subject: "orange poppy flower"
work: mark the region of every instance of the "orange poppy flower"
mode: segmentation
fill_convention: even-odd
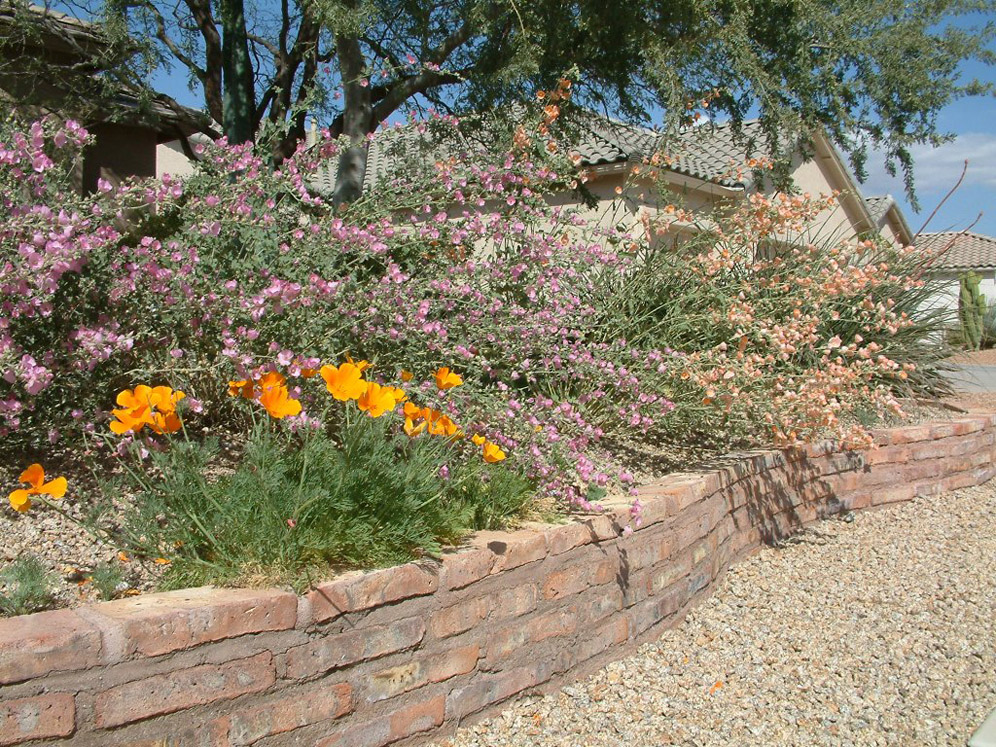
[[[110,423],[110,430],[119,435],[128,432],[138,433],[146,424],[156,433],[171,433],[180,429],[181,421],[175,412],[178,402],[187,396],[182,392],[166,386],[150,387],[146,385],[138,385],[132,390],[125,389],[116,396],[116,403],[121,407],[111,410],[116,419]]]
[[[483,446],[483,456],[485,461],[489,463],[494,463],[502,461],[506,459],[506,454],[498,445],[486,440]]]
[[[367,388],[367,383],[362,377],[364,370],[370,366],[366,360],[355,363],[348,361],[338,366],[325,365],[321,367],[320,374],[325,381],[327,389],[335,399],[345,402],[352,400],[358,400],[363,395]]]
[[[437,386],[440,390],[447,390],[460,385],[464,382],[461,377],[447,367],[440,367],[435,373],[435,378]]]
[[[481,446],[485,444],[486,440],[483,436],[476,434],[471,437],[472,442],[476,445]]]
[[[250,380],[228,381],[228,392],[229,396],[241,396],[247,399],[252,399],[254,396],[254,383]]]
[[[401,370],[400,376],[403,382],[407,382],[411,381],[414,375],[413,373],[405,370]]]
[[[67,481],[65,477],[58,477],[46,483],[44,470],[40,464],[33,463],[19,477],[20,482],[28,484],[30,487],[26,489],[21,488],[10,492],[9,499],[12,507],[17,511],[23,513],[29,510],[31,505],[30,495],[48,495],[56,499],[62,498],[65,494],[67,489]]]
[[[359,409],[366,412],[372,417],[380,417],[386,412],[393,410],[405,397],[405,392],[400,388],[388,386],[382,386],[374,382],[368,382],[364,391],[357,400]]]
[[[285,383],[285,378],[277,372],[269,372],[259,382],[260,391],[258,400],[272,417],[276,419],[281,419],[285,417],[298,415],[302,409],[300,401],[291,398]]]

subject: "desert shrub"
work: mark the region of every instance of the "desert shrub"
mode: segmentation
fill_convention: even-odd
[[[44,441],[105,428],[107,405],[120,390],[141,381],[170,384],[200,403],[210,425],[238,420],[218,379],[255,379],[274,368],[290,373],[350,354],[372,360],[377,377],[395,376],[403,364],[423,380],[442,364],[460,370],[466,383],[459,396],[433,402],[464,423],[486,427],[546,495],[583,504],[589,484],[609,482],[611,468],[592,453],[606,429],[645,428],[668,413],[672,404],[654,390],[661,355],[632,348],[624,340],[594,341],[590,324],[595,309],[587,299],[598,271],[611,272],[622,260],[570,211],[549,209],[541,196],[565,180],[547,162],[535,160],[537,148],[512,150],[496,163],[493,152],[469,149],[423,173],[413,172],[343,211],[335,211],[307,189],[308,180],[337,153],[337,143],[325,140],[273,169],[248,147],[205,146],[196,174],[182,181],[142,182],[116,189],[104,184],[93,198],[67,197],[62,187],[71,159],[45,166],[32,197],[43,210],[10,201],[0,244],[12,263],[4,297],[35,311],[11,317],[3,351],[7,371],[3,427],[10,443]],[[54,267],[43,288],[19,280],[36,274],[21,246],[59,234],[54,240],[74,261]],[[38,151],[62,132],[49,122],[38,137],[4,149],[15,172],[30,169]],[[65,230],[49,204],[56,199],[73,208]],[[435,127],[453,130],[455,124],[441,120]]]
[[[735,209],[693,218],[675,207],[654,218],[644,216],[644,234],[631,239],[634,255],[629,274],[607,277],[601,293],[609,338],[625,334],[630,343],[653,350],[664,347],[678,351],[667,368],[666,394],[677,408],[662,424],[665,439],[711,441],[717,448],[768,441],[783,444],[823,437],[839,438],[854,446],[869,442],[865,426],[901,412],[901,398],[943,395],[949,389],[941,370],[949,349],[941,342],[950,314],[928,303],[937,288],[927,275],[923,259],[911,247],[901,248],[873,240],[846,240],[812,233],[811,220],[833,204],[833,199],[783,195],[770,199],[756,194]],[[692,219],[698,232],[670,242],[668,229],[673,222]]]

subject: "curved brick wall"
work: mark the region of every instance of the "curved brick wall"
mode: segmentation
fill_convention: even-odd
[[[980,483],[994,476],[994,415],[879,432],[877,449],[862,453],[832,453],[824,444],[793,452],[755,452],[733,455],[702,472],[676,474],[642,491],[646,523],[629,539],[618,538],[628,510],[621,505],[600,516],[561,525],[537,525],[512,533],[482,533],[465,549],[446,556],[442,562],[345,575],[300,598],[284,591],[198,589],[136,597],[82,608],[0,620],[0,746],[23,743],[158,747],[165,745],[314,745],[348,747],[424,741],[526,689],[571,678],[586,668],[621,654],[622,647],[676,623],[696,597],[708,593],[718,575],[739,556],[820,517]]]

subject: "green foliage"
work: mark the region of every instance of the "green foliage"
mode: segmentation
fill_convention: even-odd
[[[986,313],[986,304],[984,295],[979,291],[979,287],[981,278],[974,272],[969,272],[960,279],[959,308],[959,318],[961,325],[962,336],[966,346],[970,350],[979,350],[982,345],[984,330],[984,320]]]
[[[608,279],[600,295],[607,340],[623,334],[635,345],[673,349],[662,386],[676,407],[661,429],[666,442],[703,444],[719,449],[771,438],[783,443],[819,435],[842,437],[852,425],[866,426],[898,407],[896,398],[944,395],[950,388],[942,373],[949,348],[942,342],[951,314],[931,303],[940,286],[929,278],[922,256],[881,243],[844,241],[810,236],[783,237],[761,229],[744,215],[755,207],[716,213],[706,222],[710,229],[682,238],[641,247],[626,278]],[[817,210],[801,199],[791,211],[799,216]]]
[[[361,136],[402,108],[417,109],[424,100],[444,111],[483,111],[500,104],[528,100],[566,73],[576,78],[578,102],[628,118],[647,119],[650,112],[663,111],[670,132],[698,111],[730,116],[737,124],[751,112],[760,111],[769,145],[791,150],[800,134],[823,126],[861,175],[869,146],[883,150],[890,170],[901,169],[912,190],[910,145],[944,140],[936,128],[936,112],[961,96],[991,93],[992,83],[961,79],[961,62],[975,59],[992,64],[994,27],[978,20],[994,10],[994,0],[938,0],[930,3],[899,0],[680,0],[663,5],[646,0],[617,3],[565,3],[558,0],[535,0],[526,3],[465,0],[443,3],[334,0],[257,4],[242,24],[225,24],[202,12],[199,0],[181,2],[89,0],[91,15],[111,19],[115,27],[128,26],[162,64],[181,63],[202,91],[208,113],[229,128],[225,101],[231,87],[252,106],[243,108],[242,121],[257,133],[267,124],[286,123],[286,136],[276,150],[285,157],[304,136],[305,108],[336,135]],[[248,30],[252,74],[222,75],[226,52],[243,50]],[[231,0],[218,7],[224,20]],[[328,94],[344,88],[342,99]]]
[[[111,600],[117,597],[124,582],[124,575],[119,566],[111,562],[104,562],[98,564],[91,575],[91,582],[99,594],[102,600]]]
[[[0,571],[0,615],[9,616],[28,614],[45,610],[53,604],[52,580],[47,570],[36,556],[30,555],[18,558]]]
[[[460,448],[444,438],[423,436],[414,439],[392,432],[387,418],[377,419],[361,416],[341,429],[341,441],[332,440],[322,429],[296,435],[266,423],[253,429],[233,467],[218,466],[218,443],[175,440],[167,450],[151,454],[151,464],[137,464],[129,483],[138,495],[124,525],[125,542],[137,553],[171,560],[163,586],[175,588],[205,583],[278,582],[306,586],[311,570],[320,578],[327,576],[329,567],[374,567],[404,562],[426,554],[433,555],[475,529],[500,527],[525,509],[534,487],[510,467],[460,455]]]

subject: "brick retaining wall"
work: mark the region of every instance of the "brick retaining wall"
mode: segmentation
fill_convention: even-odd
[[[867,452],[832,452],[826,444],[801,450],[732,454],[701,472],[676,474],[641,490],[645,522],[630,538],[619,537],[629,506],[610,507],[607,513],[561,525],[533,525],[520,531],[479,533],[468,548],[446,555],[442,561],[346,575],[322,585],[303,598],[278,590],[197,589],[147,595],[84,607],[0,620],[0,746],[25,743],[147,747],[182,745],[311,745],[353,747],[427,741],[532,687],[560,683],[678,622],[694,599],[710,592],[715,580],[736,558],[811,521],[848,509],[862,509],[980,483],[994,476],[994,416],[974,416],[947,422],[879,431],[877,448]]]

